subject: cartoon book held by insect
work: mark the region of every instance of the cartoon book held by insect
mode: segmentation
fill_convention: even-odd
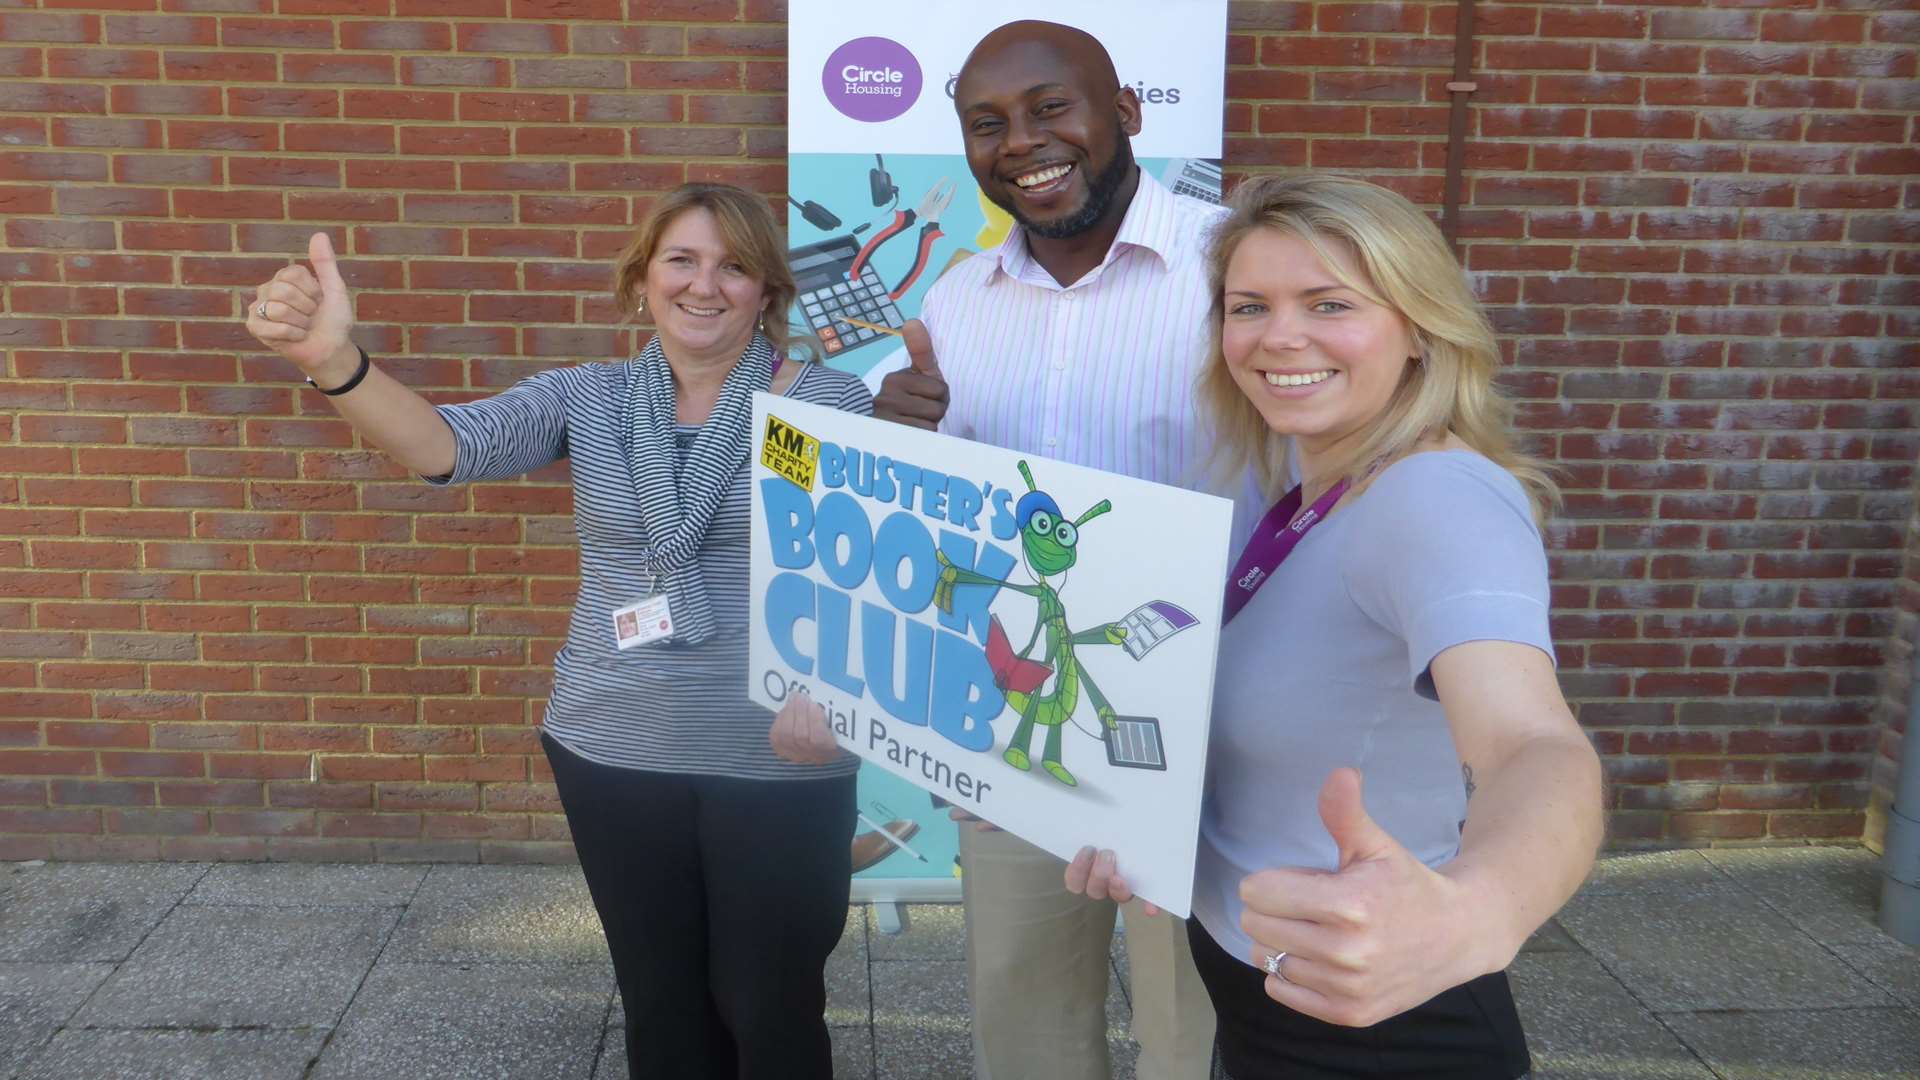
[[[802,689],[821,705],[840,744],[895,776],[1065,858],[1087,843],[1114,849],[1135,891],[1177,914],[1188,910],[1232,508],[1224,499],[764,395],[755,400],[749,695],[772,710]],[[868,830],[876,858],[892,846],[876,824]]]

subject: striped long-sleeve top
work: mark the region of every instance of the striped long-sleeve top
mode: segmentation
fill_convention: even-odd
[[[623,452],[628,361],[559,368],[539,373],[488,399],[438,407],[456,439],[456,466],[450,475],[429,482],[451,484],[519,476],[563,458],[569,460],[580,557],[580,585],[565,644],[555,657],[554,684],[544,722],[547,733],[570,751],[603,765],[754,779],[803,779],[852,774],[858,766],[852,758],[822,766],[790,763],[773,756],[767,739],[772,715],[747,697],[750,511],[748,446],[739,447],[739,467],[697,554],[720,632],[698,645],[672,639],[622,651],[614,645],[612,611],[642,598],[648,583],[641,560],[650,544],[636,488]],[[789,398],[871,415],[871,394],[855,377],[809,363],[785,393]],[[682,457],[697,426],[681,426]]]

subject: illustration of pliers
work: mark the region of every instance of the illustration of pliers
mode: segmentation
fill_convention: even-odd
[[[848,275],[850,280],[858,280],[863,269],[878,248],[918,220],[922,222],[914,261],[905,275],[889,294],[891,299],[898,301],[903,297],[926,267],[934,241],[944,235],[939,226],[939,218],[950,203],[955,189],[951,179],[942,178],[925,195],[916,209],[895,211],[893,221],[870,238],[852,263]]]

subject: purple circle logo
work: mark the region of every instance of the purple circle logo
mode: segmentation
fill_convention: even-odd
[[[902,115],[915,103],[922,88],[922,72],[916,59],[902,44],[886,38],[871,36],[854,39],[837,48],[828,58],[822,74],[822,85],[827,100],[841,113],[855,120],[872,123],[887,121]]]

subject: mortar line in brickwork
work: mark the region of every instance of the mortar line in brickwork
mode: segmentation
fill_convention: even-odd
[[[354,990],[327,1031],[326,1035],[308,1062],[302,1074],[302,1080],[311,1080],[314,1071],[357,1000],[371,974],[375,970],[412,906],[425,886],[426,881],[433,876],[434,867],[429,867],[428,871],[423,874],[404,903],[400,905],[400,912],[389,929],[374,957],[356,984]]]

